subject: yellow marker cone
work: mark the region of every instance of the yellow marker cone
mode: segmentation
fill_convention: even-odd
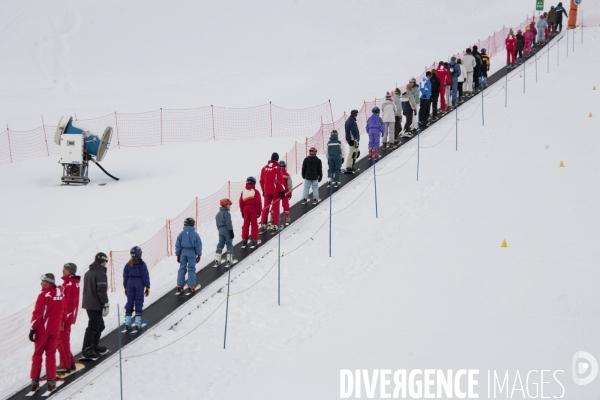
[[[590,117],[592,117],[592,113],[590,111],[589,116]]]
[[[596,86],[595,87],[594,85],[593,90],[596,90]]]
[[[563,161],[561,161],[559,167],[564,167],[564,165]]]
[[[501,247],[508,247],[507,244],[506,240],[504,239],[502,243]]]

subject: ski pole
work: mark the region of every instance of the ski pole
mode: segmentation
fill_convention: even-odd
[[[228,269],[228,282],[227,289],[226,308],[226,317],[225,321],[224,340],[224,347],[222,348],[226,349],[226,336],[227,332],[228,316],[228,307],[230,288],[230,274],[232,266],[230,265]]]
[[[120,392],[121,400],[123,399],[123,390],[122,369],[122,356],[121,335],[120,314],[120,307],[118,303],[117,305],[118,327],[118,336],[119,354],[119,358],[120,380]]]

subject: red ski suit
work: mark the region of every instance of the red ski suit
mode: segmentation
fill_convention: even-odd
[[[266,224],[270,208],[273,215],[273,223],[277,226],[279,226],[279,210],[281,201],[280,197],[280,193],[285,190],[285,185],[286,181],[283,176],[282,169],[279,165],[278,161],[270,160],[265,167],[261,170],[260,183],[261,189],[263,193],[265,209],[261,216],[261,224]]]
[[[516,49],[516,38],[510,35],[506,38],[505,42],[507,54],[507,64],[512,64],[514,65],[516,61],[516,53],[515,55]]]
[[[262,209],[261,196],[258,190],[255,189],[255,185],[246,182],[246,187],[241,193],[239,201],[239,205],[244,221],[242,229],[242,239],[247,240],[249,235],[250,225],[251,227],[251,239],[255,241],[258,240],[258,218],[260,218]]]
[[[445,111],[447,107],[446,102],[446,86],[451,84],[452,80],[451,79],[450,74],[443,64],[439,64],[436,74],[440,81],[440,86],[439,90],[441,103],[441,111]]]
[[[40,378],[42,363],[42,355],[46,352],[46,374],[48,379],[56,379],[56,355],[57,343],[63,318],[63,297],[61,289],[52,284],[43,288],[36,301],[32,317],[30,329],[35,331],[35,345],[30,376],[32,378]]]
[[[62,288],[64,299],[63,326],[60,336],[58,347],[60,358],[60,362],[59,364],[61,368],[69,368],[75,364],[75,360],[72,354],[70,346],[70,341],[71,325],[75,324],[78,315],[80,292],[80,277],[76,275],[72,274],[67,276],[62,276],[63,282]]]

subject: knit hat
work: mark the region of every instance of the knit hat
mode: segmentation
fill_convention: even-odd
[[[409,82],[414,83],[416,83],[416,79],[414,78],[415,77],[411,78]]]
[[[526,29],[528,32],[530,30],[530,26],[527,26]]]
[[[514,36],[515,35],[513,29],[512,31],[512,27],[509,31],[509,36]]]
[[[278,153],[274,152],[271,157],[271,160],[274,161],[279,161],[279,157]]]
[[[387,92],[385,97],[386,99],[387,100],[391,99],[391,94],[388,92]]]
[[[336,135],[337,136],[338,135],[338,131],[334,129],[334,130],[331,131],[331,135]]]
[[[100,252],[96,254],[95,258],[95,262],[101,264],[108,261],[108,258],[106,254],[102,252]]]
[[[401,93],[400,89],[398,88],[395,89],[395,94],[400,95]]]
[[[77,270],[77,266],[73,263],[67,263],[65,264],[64,264],[63,268],[70,272],[71,274],[75,274]]]
[[[54,284],[55,282],[55,278],[54,274],[50,273],[46,273],[40,277],[41,281],[46,281],[46,282]]]
[[[354,116],[356,116],[358,114],[358,110],[355,109],[351,111],[351,115]]]

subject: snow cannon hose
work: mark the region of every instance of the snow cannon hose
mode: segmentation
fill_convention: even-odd
[[[119,181],[119,178],[116,177],[107,172],[99,163],[92,158],[91,161],[95,164],[107,175],[113,179],[117,181]]]

